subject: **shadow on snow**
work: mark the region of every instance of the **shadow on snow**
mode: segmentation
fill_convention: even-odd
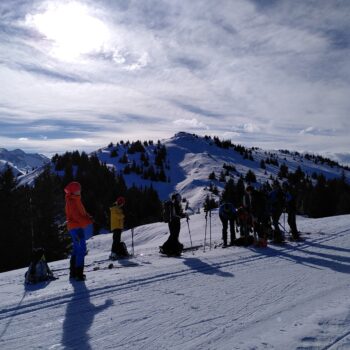
[[[86,287],[85,282],[72,282],[75,294],[69,302],[66,309],[65,319],[63,325],[62,345],[66,348],[71,349],[91,349],[88,332],[94,320],[95,315],[100,312],[113,305],[113,301],[109,299],[102,305],[96,306],[90,302],[90,296],[89,291]]]
[[[185,258],[183,262],[184,264],[192,269],[204,274],[211,275],[217,275],[223,277],[233,277],[235,276],[231,273],[222,271],[217,267],[215,265],[211,265],[197,258],[192,257],[190,258]]]

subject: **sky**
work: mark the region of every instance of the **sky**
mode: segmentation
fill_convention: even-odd
[[[20,148],[28,152],[38,152],[47,155],[73,150],[93,151],[117,140],[155,140],[172,137],[177,131],[186,131],[200,135],[215,135],[235,143],[267,149],[285,149],[312,152],[329,156],[343,163],[350,163],[349,119],[350,103],[350,1],[343,0],[193,0],[189,1],[163,0],[99,0],[60,1],[50,0],[1,0],[0,6],[0,147],[11,149]]]

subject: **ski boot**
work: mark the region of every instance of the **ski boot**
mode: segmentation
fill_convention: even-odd
[[[82,272],[84,272],[84,267],[77,267],[76,269],[75,280],[78,281],[85,281],[86,279],[86,275]]]

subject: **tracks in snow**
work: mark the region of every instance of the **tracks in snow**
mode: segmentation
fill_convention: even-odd
[[[0,321],[11,317],[38,311],[47,308],[54,307],[87,298],[107,295],[112,293],[130,290],[137,287],[150,285],[151,284],[212,270],[216,270],[229,267],[241,265],[273,257],[277,257],[281,254],[294,250],[293,245],[289,244],[280,247],[272,252],[267,250],[267,254],[252,255],[253,250],[249,249],[246,256],[238,257],[234,255],[228,259],[216,263],[210,264],[204,262],[192,255],[180,258],[184,260],[189,259],[196,259],[199,261],[194,261],[192,265],[178,270],[178,264],[175,271],[162,272],[155,274],[151,272],[146,276],[128,280],[123,282],[115,283],[111,285],[92,288],[79,292],[71,292],[67,294],[62,294],[30,302],[23,304],[24,295],[20,304],[7,307],[0,310]],[[344,230],[333,234],[329,237],[324,237],[318,238],[309,242],[320,244],[338,237],[348,234],[350,230]],[[308,246],[307,241],[298,245],[298,248]],[[338,341],[346,337],[350,332],[341,337]],[[325,349],[330,349],[332,345]],[[80,282],[72,282],[75,283],[82,283]]]

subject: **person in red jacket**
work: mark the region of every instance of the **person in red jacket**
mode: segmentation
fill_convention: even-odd
[[[70,262],[70,278],[74,278],[79,281],[85,281],[84,268],[84,261],[87,250],[86,249],[86,243],[84,230],[88,225],[92,224],[92,218],[86,211],[81,201],[81,185],[77,182],[70,182],[65,188],[64,190],[66,194],[65,197],[66,203],[65,208],[67,223],[67,227],[72,239],[73,247]]]

